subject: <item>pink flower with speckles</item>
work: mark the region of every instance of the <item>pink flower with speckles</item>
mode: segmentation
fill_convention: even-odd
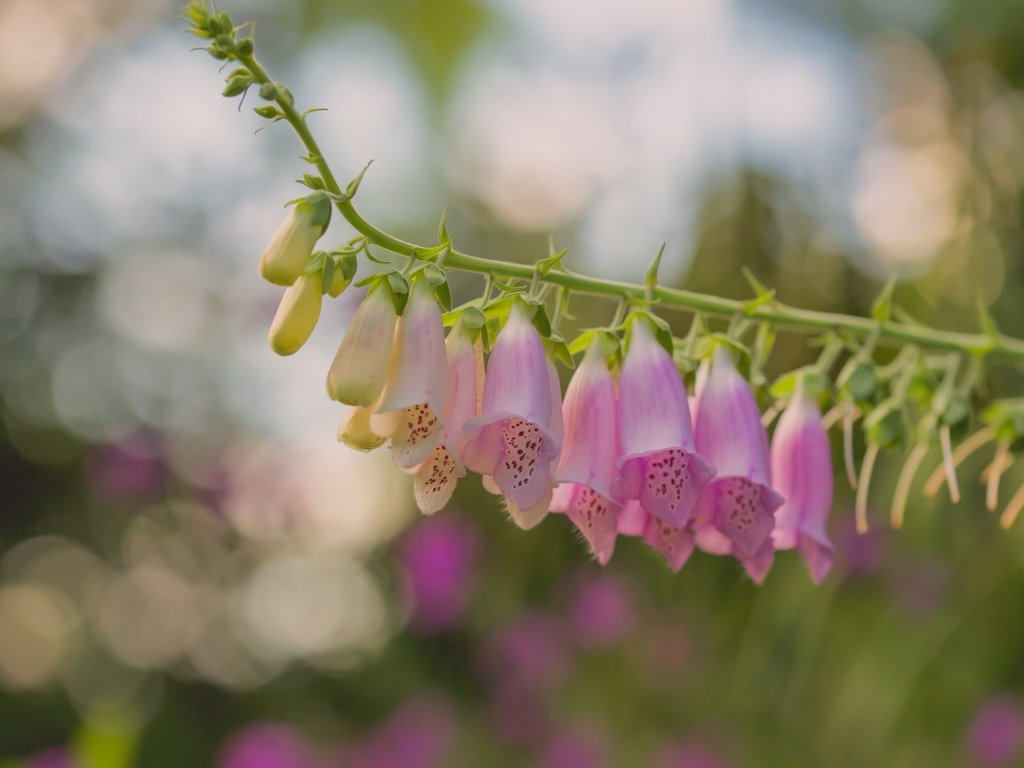
[[[737,369],[729,350],[719,346],[711,360],[704,362],[699,372],[696,401],[695,437],[697,450],[716,466],[718,473],[707,485],[695,510],[693,526],[697,545],[712,554],[732,554],[740,560],[753,580],[760,584],[773,563],[774,551],[771,535],[775,525],[775,512],[783,503],[783,497],[772,488],[768,438],[752,391]]]
[[[488,362],[481,415],[468,419],[464,431],[468,439],[463,458],[466,467],[485,476],[484,487],[502,494],[508,503],[509,513],[515,523],[525,530],[534,526],[547,514],[554,485],[554,466],[561,449],[562,431],[559,387],[557,373],[546,354],[541,337],[532,324],[529,306],[516,299],[511,305],[508,319],[496,340]]]
[[[613,553],[617,531],[617,512],[619,505],[612,496],[611,487],[619,451],[615,383],[608,365],[608,354],[603,350],[601,338],[594,338],[567,389],[562,412],[565,435],[565,442],[555,476],[559,482],[551,502],[551,511],[564,512],[583,535],[600,563],[605,565]]]

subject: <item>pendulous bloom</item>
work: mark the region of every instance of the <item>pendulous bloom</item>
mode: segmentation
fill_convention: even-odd
[[[448,401],[449,375],[440,305],[428,280],[421,277],[413,280],[408,304],[398,322],[387,383],[371,421],[372,432],[390,438],[394,461],[401,469],[414,470],[430,456],[441,436],[443,425],[441,419]]]
[[[331,217],[331,202],[323,192],[315,192],[294,205],[272,238],[260,260],[260,273],[263,278],[272,283],[285,286],[292,285],[304,272],[316,243],[326,230]]]
[[[617,511],[620,505],[614,500],[611,489],[619,450],[618,419],[614,379],[608,367],[608,357],[599,338],[595,338],[568,385],[562,410],[565,440],[555,476],[560,485],[554,490],[550,510],[565,513],[583,535],[601,564],[607,563],[613,553],[617,531]]]
[[[327,380],[327,390],[331,399],[353,406],[369,406],[378,399],[386,383],[391,362],[392,347],[397,319],[391,291],[386,282],[376,282],[354,314],[328,373]]]
[[[462,459],[466,441],[464,429],[467,421],[479,414],[483,395],[484,375],[483,344],[479,336],[460,319],[449,334],[445,344],[448,368],[448,401],[443,415],[444,427],[441,439],[427,460],[418,469],[415,476],[414,493],[418,508],[425,514],[432,514],[445,506],[452,496],[456,483],[466,472]]]
[[[776,525],[771,537],[776,549],[798,549],[806,561],[815,584],[820,584],[833,565],[833,547],[825,529],[833,498],[833,475],[829,441],[817,403],[800,387],[780,418],[771,444],[771,462],[774,487],[786,499],[776,513]]]
[[[512,519],[525,530],[539,523],[546,513],[554,483],[553,465],[559,454],[561,445],[560,391],[556,373],[546,355],[541,337],[532,324],[527,306],[516,299],[511,305],[508,320],[496,339],[488,364],[481,414],[468,420],[464,429],[468,441],[463,455],[466,467],[485,476],[485,488],[498,491],[506,498]]]
[[[268,333],[268,340],[273,351],[280,355],[290,355],[298,351],[306,342],[315,328],[320,315],[322,299],[322,273],[318,270],[312,273],[303,275],[285,290]]]
[[[707,482],[716,470],[695,451],[690,415],[685,388],[671,356],[657,340],[649,320],[641,316],[632,320],[630,342],[622,367],[619,383],[619,418],[623,456],[617,460],[617,473],[612,490],[618,500],[638,500],[646,512],[675,529],[686,526]]]
[[[686,562],[694,549],[694,536],[689,527],[675,527],[649,514],[637,500],[628,500],[623,503],[618,516],[618,531],[620,535],[641,537],[646,544],[663,555],[673,572],[678,572]]]
[[[694,513],[694,526],[698,547],[715,554],[732,554],[740,560],[753,580],[761,584],[773,561],[772,531],[775,525],[775,512],[784,500],[771,486],[771,470],[767,435],[752,391],[737,369],[730,353],[723,347],[717,347],[711,360],[704,362],[698,376],[695,418],[695,438],[697,451],[713,463],[718,473],[707,485]]]

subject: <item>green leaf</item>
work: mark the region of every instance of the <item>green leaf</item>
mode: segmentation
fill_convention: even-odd
[[[981,291],[977,293],[976,301],[979,320],[979,324],[983,333],[993,339],[999,338],[1000,332],[993,317],[985,303]]]

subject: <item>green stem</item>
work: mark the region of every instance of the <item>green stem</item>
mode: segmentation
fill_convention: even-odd
[[[1002,336],[948,331],[889,321],[880,322],[865,317],[795,308],[774,300],[764,303],[735,300],[658,285],[654,287],[590,277],[565,271],[554,271],[539,277],[533,266],[479,257],[452,249],[444,260],[446,268],[531,281],[537,276],[541,281],[575,292],[638,300],[650,294],[661,305],[699,313],[731,318],[740,315],[788,329],[807,332],[833,331],[886,342],[891,345],[910,344],[968,354],[996,354],[1024,360],[1024,340]],[[364,219],[344,194],[303,117],[287,99],[279,95],[275,102],[302,142],[329,191],[337,196],[336,207],[353,228],[377,246],[407,257],[413,257],[427,248],[390,235]],[[269,75],[251,54],[237,54],[237,60],[250,71],[258,84],[271,82]]]

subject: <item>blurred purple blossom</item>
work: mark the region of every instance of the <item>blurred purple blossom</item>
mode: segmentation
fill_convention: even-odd
[[[497,683],[489,694],[489,712],[493,729],[504,740],[514,744],[525,745],[537,743],[549,729],[550,723],[546,692],[539,686],[511,677]]]
[[[550,738],[541,750],[537,763],[540,768],[600,768],[606,764],[604,757],[605,750],[599,741],[586,731],[579,732],[570,731],[563,733],[559,733]]]
[[[404,704],[382,723],[373,728],[365,737],[345,751],[344,758],[339,764],[348,768],[438,768],[445,765],[445,756],[451,749],[457,734],[456,714],[451,703],[440,694],[420,694]]]
[[[833,527],[836,561],[839,566],[850,578],[864,578],[872,575],[881,567],[885,554],[885,538],[882,531],[875,529],[863,534],[857,532],[851,510],[841,510],[836,516],[836,521]]]
[[[631,632],[635,624],[635,597],[628,583],[608,573],[586,573],[579,576],[572,586],[568,613],[574,639],[581,645],[591,647],[605,647],[620,641]]]
[[[249,724],[235,731],[221,748],[217,763],[219,768],[313,768],[317,764],[314,752],[305,740],[292,728],[287,725],[269,722]]]
[[[433,634],[450,629],[462,619],[469,602],[476,564],[479,541],[475,528],[464,518],[451,515],[421,519],[406,535],[398,546],[398,557],[406,575],[406,590],[411,612],[411,622],[413,629],[423,634]]]
[[[570,662],[569,638],[565,626],[554,616],[537,613],[522,615],[514,621],[493,631],[482,647],[479,660],[485,676],[493,680],[514,679],[528,685],[546,685],[557,681],[563,676]]]
[[[684,743],[667,746],[657,751],[651,763],[652,768],[727,768],[728,764],[715,755],[709,748],[700,744]]]
[[[139,433],[118,443],[97,447],[84,465],[89,485],[100,498],[107,501],[128,500],[154,494],[167,483],[169,473],[162,456],[162,450],[156,437],[148,433]]]
[[[966,738],[969,755],[974,763],[984,766],[998,766],[1019,765],[1018,758],[1024,735],[1024,708],[1016,697],[1006,694],[994,696],[985,701],[975,714],[968,728]]]
[[[24,768],[77,768],[78,764],[69,750],[63,746],[56,746],[42,751],[26,759],[24,764]]]

